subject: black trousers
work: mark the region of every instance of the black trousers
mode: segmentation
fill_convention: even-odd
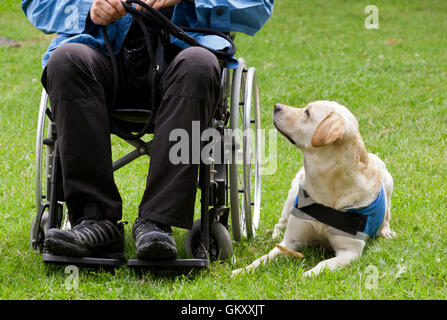
[[[60,154],[64,195],[72,225],[76,224],[84,218],[118,220],[122,219],[122,201],[113,176],[112,164],[110,126],[108,112],[108,105],[113,89],[113,76],[110,58],[94,48],[81,44],[65,44],[54,51],[43,73],[42,82],[48,94],[57,130],[57,141]],[[161,80],[162,99],[156,116],[151,158],[145,191],[139,207],[139,216],[168,225],[189,229],[192,225],[198,178],[198,164],[191,163],[174,165],[169,160],[169,149],[177,142],[168,140],[172,129],[181,128],[187,131],[191,137],[192,121],[200,121],[202,131],[210,121],[220,97],[220,66],[216,57],[205,49],[194,47],[183,50],[177,54],[170,63]],[[128,102],[130,106],[143,104],[149,93],[143,89],[138,94],[126,92],[125,88],[120,88],[118,101]],[[129,87],[132,83],[123,86]]]

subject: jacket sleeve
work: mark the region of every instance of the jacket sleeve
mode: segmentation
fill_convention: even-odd
[[[79,34],[84,32],[87,26],[88,16],[91,5],[93,0],[22,0],[22,9],[30,22],[38,29],[47,34],[52,33],[71,35]]]
[[[195,0],[193,5],[187,1],[183,1],[178,5],[183,6],[182,10],[178,10],[178,15],[174,17],[181,24],[196,27],[208,28],[225,32],[236,31],[245,33],[249,35],[254,35],[266,22],[270,17],[273,11],[273,6],[274,0],[218,0],[214,1],[200,0]],[[195,5],[195,11],[191,8]]]

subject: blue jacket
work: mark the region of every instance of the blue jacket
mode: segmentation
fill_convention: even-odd
[[[42,67],[45,66],[52,52],[58,47],[66,43],[83,43],[97,48],[107,54],[107,52],[100,28],[88,19],[89,10],[93,0],[22,0],[22,8],[30,22],[38,29],[48,34],[57,32],[58,36],[50,44],[42,59]],[[177,24],[183,26],[209,28],[224,32],[235,31],[253,35],[261,28],[272,14],[274,0],[215,0],[211,1],[195,0],[195,5],[186,0],[179,3],[174,10],[172,21]],[[133,20],[132,15],[128,14],[121,19],[110,24],[106,29],[115,53],[119,51]],[[193,37],[202,44],[216,50],[221,50],[229,47],[228,41],[216,36],[191,33]],[[183,42],[171,38],[171,42],[183,48],[187,46]]]

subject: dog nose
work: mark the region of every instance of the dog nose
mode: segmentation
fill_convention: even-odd
[[[275,114],[281,111],[282,107],[281,104],[276,104],[274,107],[274,112]]]

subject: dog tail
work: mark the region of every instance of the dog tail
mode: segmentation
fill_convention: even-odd
[[[304,258],[304,255],[302,253],[298,252],[295,251],[287,248],[279,244],[275,244],[275,247],[279,249],[281,252],[282,253],[286,255],[292,256],[296,258]]]

